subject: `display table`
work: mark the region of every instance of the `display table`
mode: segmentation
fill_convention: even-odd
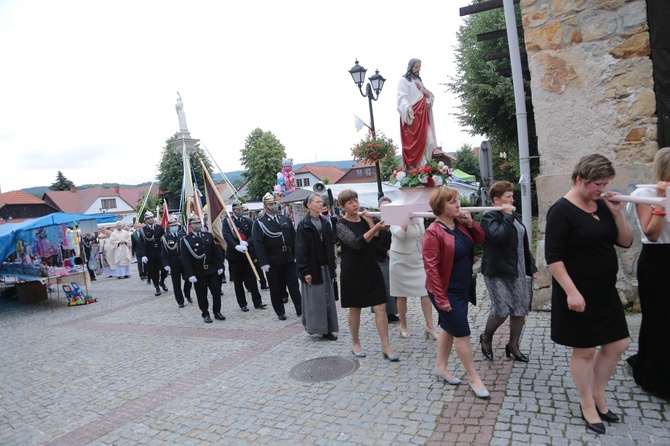
[[[45,277],[21,275],[15,275],[21,282],[14,284],[16,288],[18,300],[23,303],[29,303],[47,300],[50,296],[47,290],[47,286],[51,286],[57,292],[57,298],[60,298],[61,285],[77,282],[82,290],[88,294],[88,289],[91,285],[89,273],[86,270],[81,272],[76,272],[61,276],[53,276]]]

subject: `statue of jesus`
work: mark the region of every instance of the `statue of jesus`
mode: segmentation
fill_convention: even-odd
[[[397,109],[400,115],[400,122],[402,153],[402,164],[406,168],[423,166],[431,161],[433,150],[437,147],[432,109],[434,101],[434,95],[424,86],[420,77],[421,61],[413,58],[409,61],[406,74],[402,77],[398,85],[397,104]]]

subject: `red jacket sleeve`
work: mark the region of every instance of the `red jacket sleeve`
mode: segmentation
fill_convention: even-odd
[[[449,303],[446,292],[449,277],[447,277],[446,285],[443,281],[444,278],[442,272],[443,267],[442,261],[446,247],[444,242],[440,236],[440,228],[433,224],[427,229],[422,241],[422,246],[424,267],[426,274],[426,288],[434,297],[438,307],[442,307]]]

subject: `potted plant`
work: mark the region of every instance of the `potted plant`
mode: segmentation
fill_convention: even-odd
[[[397,147],[394,143],[392,139],[388,138],[381,132],[376,132],[376,135],[369,134],[350,149],[354,159],[358,162],[364,162],[370,164],[376,163],[388,158],[396,156]]]

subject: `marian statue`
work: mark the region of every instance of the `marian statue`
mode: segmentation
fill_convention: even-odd
[[[188,130],[186,122],[185,115],[183,108],[183,101],[178,91],[178,98],[175,106],[178,117],[179,122],[180,132],[184,133],[188,133]]]

